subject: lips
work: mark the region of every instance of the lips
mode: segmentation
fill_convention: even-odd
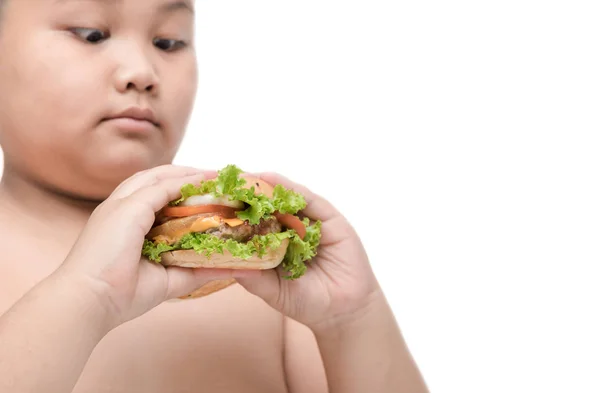
[[[127,109],[114,115],[108,117],[103,120],[117,120],[139,122],[147,122],[157,127],[161,126],[157,120],[156,116],[153,111],[149,108],[131,107]]]
[[[155,114],[150,108],[135,107],[131,107],[120,112],[112,114],[109,116],[103,119],[103,122],[109,124],[116,129],[129,135],[145,135],[153,133],[160,125]]]

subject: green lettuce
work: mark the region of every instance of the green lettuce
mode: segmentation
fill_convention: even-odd
[[[142,251],[142,255],[146,257],[151,260],[160,262],[161,259],[160,254],[164,252],[170,251],[175,249],[175,247],[164,243],[159,243],[153,242],[145,238]]]
[[[181,187],[181,197],[169,204],[174,207],[193,195],[198,195],[211,194],[216,197],[226,196],[232,201],[241,201],[248,205],[244,210],[237,212],[237,217],[254,225],[258,224],[262,218],[268,218],[276,211],[283,213],[295,214],[306,207],[306,201],[302,195],[292,190],[288,190],[279,184],[275,186],[273,192],[273,197],[269,198],[263,194],[257,194],[254,186],[247,188],[242,187],[247,183],[245,179],[239,176],[244,172],[235,165],[229,165],[219,171],[216,179],[202,181],[198,186],[191,184],[187,184]]]
[[[283,261],[283,268],[288,274],[287,279],[296,279],[304,275],[307,268],[305,262],[311,260],[316,254],[317,249],[320,242],[321,234],[321,222],[319,221],[312,225],[309,226],[308,219],[304,219],[304,223],[307,229],[304,239],[301,239],[295,231],[290,231],[294,234],[290,239],[290,243]]]
[[[211,191],[208,184],[203,184],[200,186],[195,186],[192,184],[187,184],[182,186],[180,191],[181,193],[181,197],[174,201],[170,202],[170,206],[175,206],[179,204],[189,197],[196,195],[206,194]]]
[[[223,254],[226,249],[235,257],[247,259],[255,254],[262,258],[269,250],[278,248],[284,239],[289,239],[289,244],[282,263],[283,270],[287,273],[284,278],[292,280],[300,277],[305,274],[307,267],[305,263],[314,257],[320,242],[321,234],[321,224],[319,220],[311,226],[307,218],[303,222],[307,229],[304,240],[300,238],[296,231],[290,229],[284,232],[255,236],[249,241],[245,243],[238,242],[232,239],[222,239],[207,233],[189,233],[185,235],[174,245],[169,245],[162,243],[156,243],[145,239],[142,255],[155,262],[161,263],[161,253],[174,250],[191,250],[209,257],[215,253]]]
[[[273,201],[269,198],[262,194],[255,195],[254,185],[249,189],[240,188],[233,191],[230,199],[241,201],[249,205],[249,207],[244,210],[237,213],[237,217],[242,220],[248,221],[250,224],[255,225],[259,223],[261,219],[269,217],[275,210]]]
[[[306,207],[307,203],[302,195],[291,190],[286,190],[283,186],[279,185],[275,185],[273,192],[273,206],[275,210],[284,213],[295,214]]]

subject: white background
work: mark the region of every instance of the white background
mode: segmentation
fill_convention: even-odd
[[[333,201],[352,221],[362,237],[410,347],[433,392],[600,392],[599,246],[600,234],[600,127],[600,14],[593,1],[366,1],[336,0],[274,1],[197,1],[198,26],[197,39],[201,76],[196,109],[177,163],[217,169],[232,162],[249,171],[275,170],[305,184]]]

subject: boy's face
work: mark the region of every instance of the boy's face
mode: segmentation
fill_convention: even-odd
[[[101,199],[107,196],[117,184],[136,171],[171,162],[181,141],[193,106],[197,83],[197,64],[193,46],[194,22],[192,1],[154,0],[8,0],[3,10],[0,25],[0,140],[7,164],[6,170],[14,170],[61,192],[82,198]],[[132,108],[144,109],[153,112],[157,124],[124,120],[106,120]]]

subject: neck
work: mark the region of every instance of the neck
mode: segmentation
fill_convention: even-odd
[[[100,202],[78,198],[51,188],[21,173],[6,162],[0,183],[0,213],[18,221],[31,228],[35,228],[39,230],[48,230],[62,237],[64,236],[66,241],[74,241],[87,221],[90,215]]]

